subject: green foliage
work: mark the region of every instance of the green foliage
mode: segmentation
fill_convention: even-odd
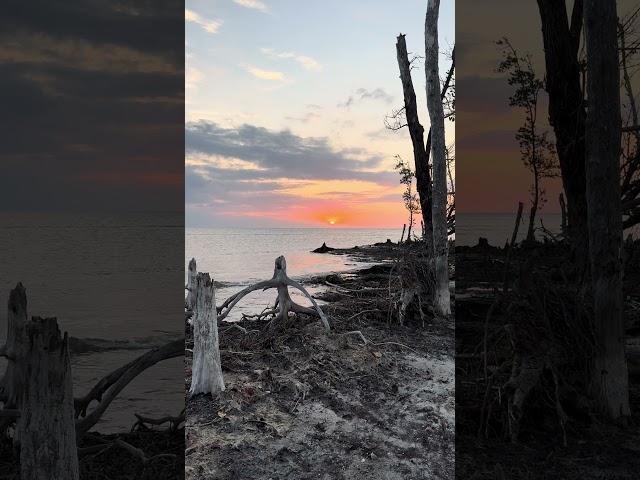
[[[395,155],[396,163],[395,168],[398,172],[400,176],[400,183],[406,186],[402,196],[405,208],[409,211],[409,224],[411,228],[414,224],[414,216],[420,212],[420,204],[418,196],[413,190],[413,183],[415,176],[415,174],[399,155]]]
[[[498,66],[497,71],[508,75],[507,80],[509,85],[514,87],[514,92],[509,98],[509,105],[524,110],[525,118],[523,125],[517,130],[515,137],[519,144],[522,161],[534,176],[534,185],[532,193],[536,198],[543,193],[539,183],[542,178],[557,176],[557,164],[554,145],[548,138],[548,131],[539,131],[537,114],[540,95],[545,87],[544,82],[536,76],[532,63],[530,55],[520,56],[506,37],[495,43],[502,48],[502,59]]]

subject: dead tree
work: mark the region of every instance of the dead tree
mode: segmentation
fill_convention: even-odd
[[[588,250],[585,157],[585,109],[580,75],[581,69],[578,53],[583,18],[583,0],[575,0],[570,23],[567,13],[567,7],[564,0],[537,0],[541,17],[546,69],[546,89],[549,99],[549,120],[556,136],[556,147],[567,204],[568,234],[577,261],[584,261]]]
[[[438,63],[439,56],[438,35],[439,0],[429,0],[425,21],[425,66],[427,103],[431,125],[433,170],[432,211],[434,262],[435,266],[435,284],[434,305],[436,313],[447,316],[451,314],[449,284],[448,259],[447,199],[448,190],[447,185],[447,166],[444,121],[444,112],[442,101]]]
[[[620,84],[617,44],[617,17],[615,0],[586,0],[584,12],[588,75],[587,82],[588,108],[586,130],[586,156],[588,223],[596,347],[591,386],[596,401],[601,410],[613,420],[630,415],[627,366],[625,355],[622,282],[622,215],[620,189],[620,170],[619,166],[621,133]]]
[[[429,150],[425,148],[424,133],[424,127],[419,123],[416,97],[411,76],[411,67],[408,57],[405,35],[401,34],[397,36],[396,50],[404,96],[404,109],[406,120],[406,126],[408,127],[413,147],[416,181],[420,204],[425,226],[427,248],[431,249],[432,225],[430,217],[432,199],[431,182],[431,177],[429,169]]]
[[[221,366],[218,337],[217,318],[217,313],[215,305],[215,290],[213,282],[208,273],[198,273],[193,284],[195,299],[195,303],[193,323],[193,336],[194,342],[191,385],[189,395],[204,394],[215,394],[225,390]],[[192,259],[189,265],[190,269],[192,264],[195,269],[195,260]]]
[[[421,124],[418,117],[416,96],[411,77],[411,63],[408,57],[405,35],[401,34],[397,36],[396,51],[404,97],[404,108],[395,115],[399,117],[403,111],[406,122],[405,124],[397,117],[394,125],[388,125],[389,129],[397,130],[406,126],[409,130],[413,148],[416,180],[416,185],[420,201],[420,205],[424,222],[424,236],[428,251],[432,251],[432,224],[431,220],[432,202],[432,184],[429,163],[429,158],[431,150],[431,128],[428,133],[426,143],[424,139],[424,128]],[[441,93],[441,99],[444,101],[453,84],[453,75],[455,67],[455,48],[451,55],[452,62]]]
[[[289,312],[296,313],[302,313],[319,317],[326,331],[330,331],[330,326],[327,318],[322,310],[314,299],[301,284],[287,277],[286,264],[285,256],[281,256],[275,259],[275,265],[273,277],[269,280],[259,282],[244,289],[227,299],[221,306],[217,308],[219,320],[224,320],[231,310],[243,297],[252,292],[258,290],[265,290],[273,288],[277,289],[277,298],[273,308],[265,310],[257,318],[271,318],[274,323],[280,320],[287,320]],[[287,287],[292,287],[297,289],[303,293],[311,302],[314,308],[313,309],[299,305],[292,300]]]

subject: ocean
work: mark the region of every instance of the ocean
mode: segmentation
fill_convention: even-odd
[[[479,237],[487,238],[491,245],[503,247],[511,238],[516,220],[516,213],[456,213],[456,246],[472,246],[477,244]],[[552,213],[542,213],[541,218],[545,229],[555,234],[560,233],[561,215]],[[528,225],[528,211],[524,209],[518,233],[518,241],[523,240],[526,236]],[[544,235],[540,225],[540,218],[536,218],[536,238],[541,239]]]
[[[216,303],[220,304],[227,298],[251,283],[269,278],[273,275],[274,261],[279,255],[284,255],[287,261],[287,271],[290,278],[299,279],[322,273],[349,271],[367,264],[342,255],[315,254],[310,252],[324,243],[333,248],[346,248],[390,240],[398,241],[402,232],[397,229],[298,228],[249,229],[245,228],[187,228],[185,240],[185,282],[188,262],[192,258],[196,259],[198,271],[209,273],[219,286],[216,290]],[[241,319],[242,313],[252,314],[259,313],[264,307],[274,304],[275,290],[252,292],[238,304],[226,319],[233,320]],[[298,302],[305,305],[309,302],[292,290],[292,297]],[[317,289],[309,289],[315,293]]]
[[[105,375],[148,350],[183,335],[182,269],[181,264],[184,240],[183,216],[168,214],[86,215],[0,214],[0,300],[5,306],[10,290],[21,281],[27,290],[28,316],[57,316],[61,330],[86,342],[87,353],[71,354],[74,396],[82,396]],[[109,407],[95,430],[109,432],[128,430],[135,421],[134,413],[152,416],[177,415],[184,406],[184,369],[182,357],[160,363],[143,373],[125,388]],[[0,341],[4,342],[6,335],[6,308],[0,311]],[[4,372],[5,363],[0,361],[0,372]]]
[[[478,237],[487,238],[490,244],[496,246],[504,246],[506,242],[510,241],[513,231],[516,217],[516,213],[456,213],[456,245],[465,246],[472,246],[478,243]],[[561,214],[543,212],[536,220],[536,237],[541,240],[545,234],[541,226],[540,219],[547,231],[555,235],[561,232]],[[524,210],[518,233],[518,241],[523,240],[526,236],[528,224],[528,212]],[[631,235],[635,238],[640,238],[640,225],[624,231],[624,237]]]

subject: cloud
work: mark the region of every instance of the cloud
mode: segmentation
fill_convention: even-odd
[[[115,44],[96,44],[83,39],[76,38],[70,39],[53,37],[44,33],[34,33],[18,32],[11,40],[0,45],[0,64],[22,65],[28,68],[33,66],[69,69],[78,69],[86,71],[117,73],[172,73],[176,70],[174,63],[161,55],[145,52],[128,47]]]
[[[332,148],[327,137],[300,137],[287,130],[281,131],[272,131],[264,128],[246,124],[236,128],[224,128],[215,123],[206,121],[187,122],[185,133],[185,143],[187,155],[193,158],[200,156],[216,156],[243,160],[263,170],[258,178],[275,178],[284,177],[304,179],[368,179],[375,178],[375,174],[364,172],[380,165],[383,159],[381,155],[371,153],[361,148],[336,150]],[[235,171],[236,178],[248,178],[246,173],[239,170]],[[214,164],[206,164],[207,169],[218,169]]]
[[[202,17],[197,13],[189,9],[185,9],[185,21],[197,24],[209,33],[213,34],[217,33],[222,24],[222,20],[212,19],[206,19]]]
[[[395,192],[399,211],[402,209],[396,172],[375,172],[370,170],[380,167],[383,157],[360,148],[336,150],[325,137],[301,137],[289,131],[274,131],[253,125],[225,128],[212,121],[187,122],[185,130],[185,199],[188,222],[222,225],[232,219],[234,224],[242,224],[243,218],[260,216],[262,222],[268,215],[276,215],[281,225],[288,222],[311,223],[319,211],[344,212],[357,208],[369,209],[381,198],[387,198]],[[356,219],[364,224],[382,220],[363,217]],[[326,202],[334,202],[330,209]]]
[[[381,88],[377,88],[373,90],[368,90],[364,88],[360,88],[356,90],[355,95],[351,95],[343,102],[338,104],[338,108],[348,108],[358,102],[366,100],[370,100],[381,101],[388,104],[392,102],[394,97]]]
[[[243,67],[253,76],[264,80],[275,81],[281,81],[285,80],[285,76],[283,72],[275,71],[264,70],[256,67],[250,66]]]
[[[261,51],[265,54],[273,58],[288,59],[292,59],[295,61],[307,70],[312,71],[321,71],[323,67],[318,61],[311,57],[293,52],[277,52],[271,48],[261,48]]]
[[[258,10],[263,12],[267,12],[268,8],[266,4],[259,0],[233,0],[236,4],[246,8]]]
[[[186,67],[185,74],[185,89],[189,90],[194,88],[200,83],[203,78],[203,75],[201,71],[194,67]]]
[[[17,2],[8,14],[0,35],[0,102],[9,113],[0,122],[0,177],[4,180],[0,195],[1,210],[51,211],[56,209],[130,211],[132,204],[141,209],[176,209],[183,200],[182,172],[184,105],[184,49],[175,47],[184,43],[184,5],[177,2],[136,2],[136,8],[122,8],[121,2],[93,2],[90,9],[77,2],[55,2],[36,0],[28,6]],[[20,193],[27,184],[33,193],[27,197]]]
[[[312,120],[320,117],[321,116],[317,113],[313,112],[307,112],[302,115],[297,117],[295,116],[286,116],[285,118],[286,120],[298,122],[303,123],[307,123]]]

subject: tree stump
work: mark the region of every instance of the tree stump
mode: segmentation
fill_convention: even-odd
[[[26,343],[27,306],[26,291],[22,284],[18,283],[10,293],[8,305],[6,344],[3,348],[4,354],[8,361],[4,377],[0,383],[0,398],[4,403],[4,409],[17,408],[20,404],[22,397],[22,388],[24,376],[24,366],[16,359],[25,356],[24,350]],[[5,425],[0,419],[0,433],[12,420],[5,419]]]
[[[193,325],[193,337],[194,341],[191,386],[188,394],[193,395],[201,393],[205,394],[209,393],[214,394],[225,390],[220,358],[217,324],[217,313],[215,305],[215,291],[213,282],[208,273],[197,273],[195,280],[195,303]],[[196,261],[192,260],[194,267]]]
[[[67,335],[61,336],[56,318],[44,318],[34,317],[26,326],[28,341],[24,357],[16,359],[24,365],[25,380],[17,431],[19,429],[21,477],[26,479],[47,480],[68,480],[79,479],[70,360]]]

